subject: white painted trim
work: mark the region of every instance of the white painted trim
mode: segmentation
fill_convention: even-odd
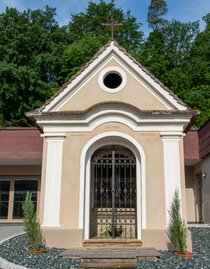
[[[101,111],[93,111],[93,112],[83,116],[79,119],[75,119],[59,117],[55,119],[51,119],[44,117],[36,119],[38,124],[44,127],[45,136],[65,136],[65,132],[91,132],[99,126],[105,123],[110,122],[117,122],[122,123],[128,126],[135,131],[149,131],[164,132],[169,132],[167,131],[176,132],[180,132],[182,133],[185,127],[189,122],[191,116],[185,116],[173,118],[169,117],[170,118],[155,117],[151,115],[146,117],[145,115],[139,116],[134,112],[111,108],[112,109],[105,109]]]
[[[99,75],[98,80],[100,87],[105,91],[110,93],[114,93],[118,92],[123,89],[127,81],[127,77],[124,71],[120,68],[115,66],[110,66],[112,67],[108,67],[104,69],[103,69]],[[122,80],[121,84],[116,88],[112,89],[105,86],[104,81],[105,76],[109,74],[110,73],[114,73],[119,74],[120,77],[121,75]]]
[[[41,137],[50,138],[54,138],[52,139],[59,138],[65,138],[66,136],[66,134],[64,133],[55,132],[53,133],[48,133],[44,132],[46,133],[40,135]]]
[[[174,137],[170,137],[172,136],[162,138],[163,143],[164,161],[164,168],[165,190],[165,203],[166,209],[165,207],[166,221],[166,227],[168,227],[169,221],[169,211],[174,194],[176,189],[178,190],[181,195],[181,181],[180,160],[180,149],[179,151],[180,135],[179,137],[174,135]]]
[[[81,86],[81,82],[85,83],[93,71],[95,69],[101,65],[106,58],[110,58],[111,55],[115,55],[115,57],[118,57],[120,62],[124,64],[124,66],[131,70],[139,77],[150,87],[154,89],[161,97],[161,98],[176,108],[182,111],[186,110],[187,108],[185,105],[181,104],[175,99],[171,93],[167,91],[148,74],[137,64],[121,50],[116,46],[112,41],[109,46],[92,62],[83,70],[81,74],[71,81],[71,83],[67,85],[65,89],[56,96],[50,103],[45,106],[43,110],[44,112],[51,111],[56,107],[60,106],[59,104],[63,103],[64,100],[76,89]]]
[[[61,187],[62,165],[63,146],[64,138],[56,139],[49,138],[51,139],[47,139],[47,152],[46,175],[45,187],[44,208],[44,213],[42,227],[60,227],[60,209],[61,191]]]
[[[137,235],[138,239],[142,240],[142,229],[146,229],[146,179],[145,172],[146,174],[145,165],[145,156],[143,148],[140,145],[134,138],[126,134],[119,132],[106,132],[96,136],[89,141],[84,147],[81,154],[80,163],[80,192],[79,215],[79,229],[84,229],[84,239],[89,239],[89,232],[90,210],[90,167],[91,157],[97,148],[107,145],[115,144],[118,145],[122,145],[128,148],[133,152],[136,157],[137,176],[136,181],[137,179]]]
[[[96,122],[98,123],[89,127],[79,126],[63,126],[59,124],[60,125],[52,125],[44,126],[44,131],[49,133],[52,132],[52,133],[61,131],[61,132],[65,131],[66,133],[69,132],[73,133],[74,132],[90,132],[94,130],[96,128],[105,123],[116,123],[123,124],[127,126],[131,129],[136,132],[160,132],[164,131],[164,132],[168,131],[175,132],[183,132],[184,129],[183,124],[173,123],[166,125],[168,124],[160,124],[154,125],[150,124],[142,126],[141,125],[137,126],[133,124],[129,124],[127,120],[122,119],[120,122],[119,118],[117,119],[109,120],[109,119],[102,121],[103,120]]]

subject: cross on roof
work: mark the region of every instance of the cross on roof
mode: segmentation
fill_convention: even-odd
[[[114,30],[123,24],[121,23],[117,23],[113,18],[113,17],[112,15],[110,22],[106,23],[102,23],[102,25],[106,26],[109,30],[110,29],[111,33],[111,37],[113,40],[114,36]]]

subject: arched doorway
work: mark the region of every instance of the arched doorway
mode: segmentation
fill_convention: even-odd
[[[111,145],[107,146],[104,146],[96,150],[93,154],[91,158],[90,194],[90,238],[113,238],[133,239],[137,238],[137,213],[136,170],[136,158],[132,151],[124,146],[116,145]]]

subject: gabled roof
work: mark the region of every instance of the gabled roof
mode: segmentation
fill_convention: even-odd
[[[111,41],[101,48],[97,54],[75,75],[70,79],[70,81],[63,85],[58,92],[45,103],[41,108],[31,112],[27,113],[27,117],[32,117],[36,115],[40,115],[46,112],[56,111],[56,107],[66,99],[75,89],[75,88],[79,87],[88,76],[93,71],[96,66],[99,66],[102,61],[107,57],[112,54],[117,55],[123,63],[131,68],[133,72],[142,78],[147,83],[164,99],[169,103],[170,103],[173,110],[182,111],[190,111],[193,115],[195,112],[191,109],[184,103],[171,91],[165,86],[156,78],[142,65],[138,62],[129,54],[126,51],[123,47],[119,46],[116,41],[111,40]]]

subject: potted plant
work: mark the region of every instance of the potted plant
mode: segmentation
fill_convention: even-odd
[[[176,189],[170,208],[169,213],[170,219],[167,233],[171,243],[176,255],[190,258],[194,256],[192,252],[187,252],[187,230],[186,225],[181,215],[181,206],[178,189],[177,191]]]
[[[32,193],[28,192],[24,201],[22,204],[23,214],[23,216],[24,230],[26,234],[26,238],[30,246],[27,251],[31,253],[42,253],[46,252],[46,250],[44,246],[43,241],[42,235],[39,222],[37,220],[34,203],[33,204],[32,197]]]
[[[115,225],[114,227],[114,231],[115,237],[120,237],[121,236],[123,232],[123,229],[122,225]],[[111,235],[112,237],[112,232],[113,226],[111,225],[109,225],[107,229],[107,231],[110,237]]]

